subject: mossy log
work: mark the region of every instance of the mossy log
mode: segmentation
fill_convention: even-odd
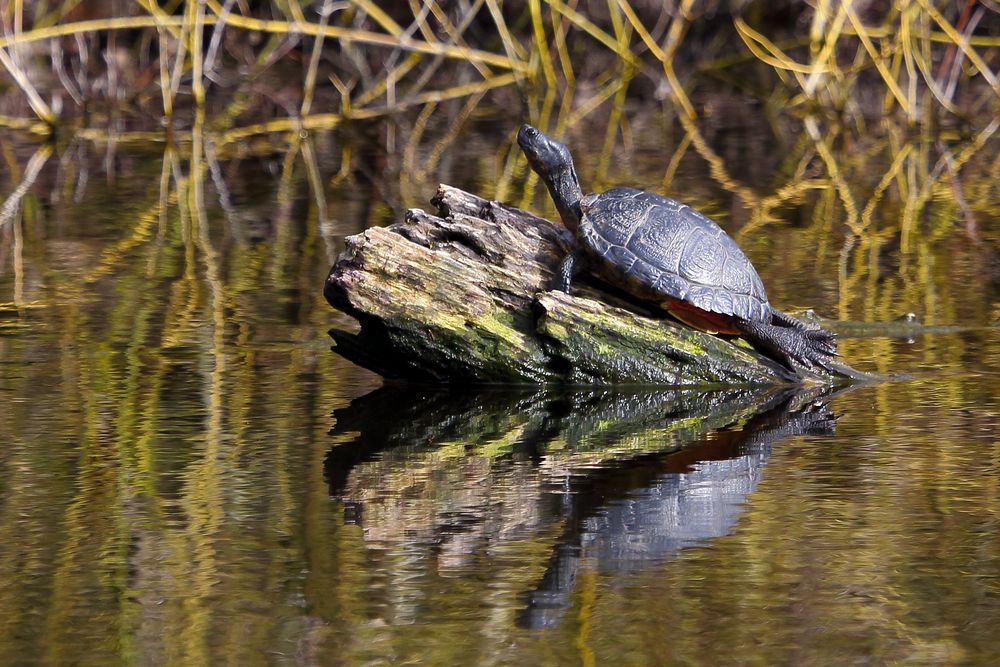
[[[324,293],[330,304],[357,319],[361,331],[330,330],[338,354],[387,378],[437,382],[508,383],[639,384],[690,386],[773,384],[787,381],[778,366],[740,341],[702,333],[647,310],[593,280],[583,280],[571,295],[548,290],[554,271],[572,239],[565,228],[530,213],[441,184],[432,202],[437,214],[410,208],[403,222],[351,236],[327,278]]]

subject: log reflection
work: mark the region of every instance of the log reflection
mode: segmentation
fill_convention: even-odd
[[[555,626],[570,603],[578,571],[589,567],[611,574],[632,572],[664,560],[683,549],[725,535],[733,529],[748,495],[754,490],[775,442],[791,436],[832,434],[837,418],[826,405],[830,390],[810,389],[708,391],[591,389],[576,392],[555,389],[466,392],[429,389],[385,388],[361,398],[334,414],[337,423],[331,434],[339,441],[326,456],[325,470],[331,496],[343,505],[345,521],[360,526],[368,549],[403,551],[435,567],[440,576],[456,576],[503,552],[510,544],[541,543],[519,582],[523,608],[517,620],[522,627]]]

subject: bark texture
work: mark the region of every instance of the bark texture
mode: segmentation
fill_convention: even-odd
[[[572,240],[567,229],[529,213],[442,184],[432,201],[436,213],[410,208],[404,221],[384,228],[371,228],[346,240],[346,248],[329,273],[324,292],[329,303],[358,320],[360,332],[331,329],[336,351],[351,361],[387,377],[436,382],[620,384],[653,384],[683,386],[773,384],[785,381],[776,364],[740,342],[699,332],[631,303],[608,287],[584,278],[571,295],[547,290],[556,268]]]

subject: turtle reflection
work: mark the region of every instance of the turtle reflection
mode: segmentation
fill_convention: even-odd
[[[836,419],[825,405],[827,389],[755,389],[720,391],[685,391],[563,390],[462,392],[381,389],[336,412],[333,436],[340,441],[327,455],[325,469],[331,495],[344,504],[346,521],[360,525],[368,548],[405,551],[445,577],[478,567],[502,546],[529,540],[549,545],[533,569],[545,575],[524,583],[519,623],[530,628],[556,624],[569,604],[577,572],[586,564],[610,572],[629,572],[667,558],[684,548],[728,533],[736,523],[742,505],[759,480],[773,443],[790,435],[831,433]]]
[[[774,443],[792,435],[832,435],[837,418],[824,403],[791,394],[754,417],[738,430],[721,430],[679,452],[645,458],[629,466],[604,470],[571,486],[566,493],[566,529],[539,585],[529,595],[518,622],[525,627],[545,627],[557,624],[569,602],[578,570],[586,560],[603,571],[628,572],[664,559],[684,549],[727,534],[735,527],[747,496],[755,490]]]

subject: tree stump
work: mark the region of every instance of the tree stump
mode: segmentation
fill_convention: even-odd
[[[384,228],[372,228],[346,239],[346,248],[332,268],[323,291],[330,304],[357,319],[361,331],[330,330],[338,354],[385,377],[429,382],[494,383],[645,384],[680,386],[709,386],[787,383],[783,370],[741,341],[698,332],[650,311],[592,279],[581,281],[572,295],[548,290],[554,271],[573,239],[567,229],[531,213],[442,184],[432,201],[437,214],[410,208],[403,221]]]

